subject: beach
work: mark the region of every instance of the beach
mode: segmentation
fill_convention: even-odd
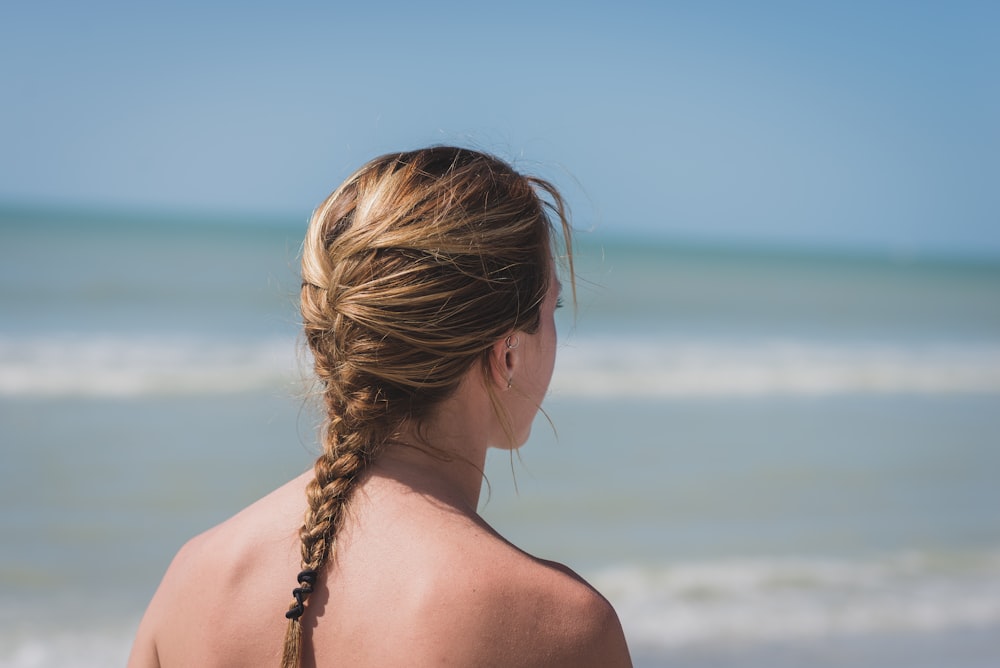
[[[480,512],[499,531],[531,554],[565,563],[596,585],[619,611],[637,667],[792,666],[976,668],[1000,664],[1000,369],[1000,261],[636,242],[588,235],[579,242],[579,309],[560,312],[560,348],[550,395],[528,441],[518,454],[490,453]],[[229,516],[312,464],[318,419],[296,326],[296,255],[305,223],[5,210],[0,219],[0,667],[122,665],[140,616],[170,559],[184,541]]]

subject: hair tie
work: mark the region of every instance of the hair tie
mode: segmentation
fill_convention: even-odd
[[[296,602],[285,614],[286,618],[296,620],[300,618],[304,611],[304,601],[313,590],[317,577],[317,571],[313,569],[305,569],[298,574],[297,580],[302,586],[294,589],[292,594]]]

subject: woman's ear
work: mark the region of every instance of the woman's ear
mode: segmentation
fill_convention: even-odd
[[[494,343],[491,349],[490,362],[491,380],[502,390],[510,389],[513,384],[515,375],[520,361],[520,353],[518,349],[520,343],[520,339],[517,333],[512,333]]]

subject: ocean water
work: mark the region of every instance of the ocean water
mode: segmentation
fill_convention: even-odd
[[[561,344],[552,390],[528,444],[518,454],[491,453],[481,511],[500,531],[533,554],[565,562],[596,584],[617,607],[638,666],[914,666],[967,668],[1000,664],[1000,263],[617,243],[590,238],[579,243],[579,310],[561,312]],[[305,223],[0,210],[0,667],[123,665],[140,615],[174,552],[186,539],[230,515],[309,465],[315,453],[313,411],[296,331],[296,254]]]

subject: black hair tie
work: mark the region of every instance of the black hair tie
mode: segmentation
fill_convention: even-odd
[[[292,594],[296,601],[293,607],[288,610],[285,614],[286,618],[296,620],[300,618],[304,611],[304,601],[313,590],[317,577],[317,571],[313,569],[307,569],[300,572],[297,577],[297,580],[301,586],[293,590]]]

